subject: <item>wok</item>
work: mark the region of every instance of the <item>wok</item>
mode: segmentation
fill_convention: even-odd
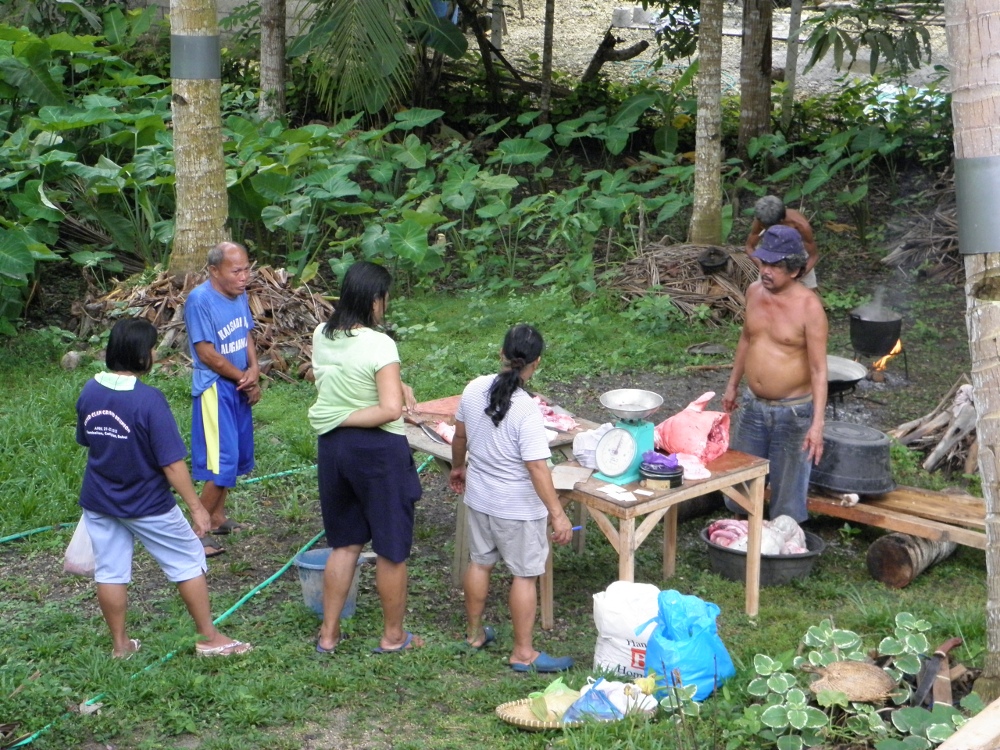
[[[849,359],[828,355],[827,359],[828,377],[828,396],[842,393],[852,389],[861,380],[867,375],[867,368],[859,363]]]

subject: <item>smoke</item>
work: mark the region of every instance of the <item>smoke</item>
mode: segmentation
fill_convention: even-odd
[[[877,286],[872,301],[856,308],[852,311],[852,315],[856,315],[863,320],[874,322],[887,322],[900,320],[902,316],[887,306],[884,301],[885,295],[885,288],[882,286]]]

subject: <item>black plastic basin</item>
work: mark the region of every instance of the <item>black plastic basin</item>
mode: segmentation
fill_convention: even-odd
[[[826,422],[824,429],[824,451],[820,463],[811,469],[810,483],[838,493],[879,494],[892,491],[896,486],[891,473],[890,439],[887,435],[869,426],[844,422]]]

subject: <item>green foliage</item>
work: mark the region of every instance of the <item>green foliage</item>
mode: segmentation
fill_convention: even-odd
[[[931,59],[930,33],[923,20],[926,16],[940,13],[941,3],[937,0],[918,0],[908,5],[913,12],[912,16],[898,13],[893,5],[875,0],[861,0],[849,9],[845,6],[828,6],[823,13],[806,20],[813,28],[805,45],[812,50],[806,71],[828,54],[832,54],[834,67],[838,70],[845,68],[845,52],[850,56],[846,67],[850,67],[856,59],[860,48],[869,48],[869,69],[872,76],[878,71],[880,61],[885,61],[892,75],[902,78],[910,70]]]

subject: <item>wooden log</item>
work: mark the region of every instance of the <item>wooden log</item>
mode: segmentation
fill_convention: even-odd
[[[979,450],[978,439],[974,438],[968,450],[965,461],[964,470],[964,474],[975,474],[978,470],[978,456]]]
[[[933,433],[948,426],[952,422],[953,416],[949,410],[939,413],[907,434],[898,435],[897,438],[902,445],[907,445],[925,436]]]
[[[908,585],[922,572],[934,564],[953,554],[958,545],[954,542],[929,540],[900,533],[891,533],[880,538],[870,546],[867,556],[867,566],[872,577],[892,588],[902,588]]]
[[[631,59],[641,54],[649,47],[649,42],[645,40],[636,43],[627,48],[620,50],[615,49],[619,40],[612,34],[609,28],[597,49],[592,59],[580,79],[580,83],[585,83],[596,79],[605,62],[612,61],[623,61]]]
[[[974,404],[967,401],[959,410],[943,438],[923,463],[922,467],[928,471],[933,471],[957,443],[976,427],[976,420],[977,416]]]

